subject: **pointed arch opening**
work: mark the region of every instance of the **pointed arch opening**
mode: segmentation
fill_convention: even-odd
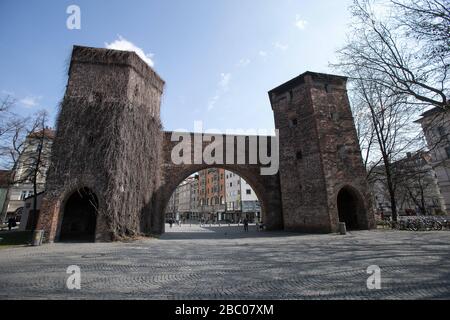
[[[362,218],[365,214],[364,202],[361,196],[357,190],[349,186],[344,186],[339,192],[337,198],[337,203],[339,219],[340,222],[345,222],[347,230],[359,230],[364,228],[364,223]]]
[[[88,188],[84,187],[77,190],[71,194],[65,203],[59,239],[60,241],[93,242],[95,241],[96,224],[98,207],[98,197]]]

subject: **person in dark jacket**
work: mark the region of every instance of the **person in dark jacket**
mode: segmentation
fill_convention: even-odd
[[[243,222],[244,224],[244,231],[247,232],[248,232],[248,229],[249,221],[246,217]]]
[[[8,220],[8,228],[10,232],[12,228],[16,227],[16,221],[15,217],[10,217]]]

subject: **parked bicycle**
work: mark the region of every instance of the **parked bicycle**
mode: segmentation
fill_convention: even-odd
[[[415,218],[401,219],[397,221],[384,220],[379,223],[384,228],[389,229],[409,231],[440,231],[444,229],[450,230],[450,220],[439,221],[435,218],[429,217],[417,217]]]

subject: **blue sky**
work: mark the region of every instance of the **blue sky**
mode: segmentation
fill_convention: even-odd
[[[167,82],[162,105],[162,117],[164,128],[168,130],[183,129],[193,130],[194,121],[202,120],[206,129],[270,129],[274,128],[273,117],[267,93],[271,89],[305,71],[332,72],[327,65],[335,59],[335,52],[344,42],[349,19],[348,7],[351,0],[190,0],[143,1],[96,0],[51,1],[0,0],[0,95],[11,94],[17,99],[16,112],[26,114],[46,108],[54,120],[58,103],[63,96],[67,79],[67,64],[73,44],[100,47],[128,44],[141,49],[154,65],[154,69]],[[70,30],[66,28],[67,7],[73,4],[81,8],[81,30]]]

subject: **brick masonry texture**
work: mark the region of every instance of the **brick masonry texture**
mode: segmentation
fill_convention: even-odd
[[[280,181],[285,230],[290,230],[310,232],[336,232],[338,227],[337,195],[343,187],[352,188],[361,204],[358,214],[358,225],[360,229],[369,229],[374,227],[374,219],[358,141],[346,89],[346,78],[337,76],[307,72],[273,90],[269,94],[274,112],[276,128],[280,130]]]
[[[165,82],[134,53],[76,46],[73,51],[67,88],[58,119],[56,136],[52,152],[52,164],[48,174],[47,187],[37,228],[46,230],[46,241],[52,242],[58,240],[64,215],[64,206],[69,196],[79,188],[87,187],[97,196],[99,204],[97,214],[96,241],[105,241],[150,234],[162,234],[165,230],[164,213],[171,194],[180,182],[196,171],[210,167],[220,167],[237,173],[250,183],[260,199],[263,219],[269,230],[284,230],[328,233],[337,231],[339,218],[337,202],[339,192],[344,188],[350,189],[357,202],[357,223],[359,229],[371,229],[374,223],[360,152],[346,90],[346,78],[307,72],[269,92],[276,126],[280,133],[280,172],[268,177],[260,174],[261,163],[258,158],[257,164],[173,164],[170,157],[174,143],[170,138],[173,132],[164,132],[160,123],[160,104]],[[207,144],[201,146],[202,152]]]

